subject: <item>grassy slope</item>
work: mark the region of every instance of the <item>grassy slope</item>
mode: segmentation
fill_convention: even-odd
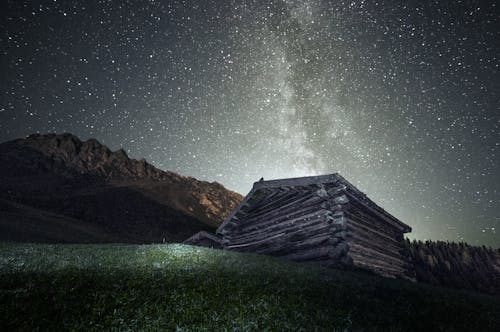
[[[181,245],[22,245],[0,244],[0,330],[63,330],[67,329],[86,330],[216,330],[260,331],[265,330],[363,330],[451,330],[500,331],[500,299],[475,293],[445,289],[376,277],[363,273],[347,272],[285,262],[269,257],[234,253]]]

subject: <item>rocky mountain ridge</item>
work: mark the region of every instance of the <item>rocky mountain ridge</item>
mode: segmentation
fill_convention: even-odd
[[[109,179],[116,178],[135,178],[166,179],[166,177],[182,177],[174,172],[162,171],[147,163],[145,159],[137,160],[129,158],[123,148],[113,152],[106,146],[102,144],[94,138],[82,141],[74,135],[69,133],[59,134],[46,134],[48,135],[34,134],[29,136],[25,139],[20,139],[9,142],[17,145],[36,149],[56,162],[62,163],[69,169],[80,174],[91,174]]]
[[[29,218],[30,230],[36,234],[36,215],[51,216],[55,213],[64,218],[83,221],[90,225],[98,224],[112,232],[125,233],[124,242],[181,241],[198,230],[210,230],[218,226],[242,198],[242,196],[225,188],[217,182],[208,182],[158,169],[144,160],[137,160],[129,158],[124,150],[113,151],[93,138],[83,142],[73,134],[65,133],[61,134],[31,135],[24,139],[18,139],[0,144],[0,201],[12,207],[0,212],[0,230],[3,224],[12,234],[12,225],[21,225],[13,219],[23,220],[23,211],[30,211]],[[131,236],[126,232],[127,227],[132,227]],[[18,211],[10,215],[6,211]],[[35,213],[33,209],[42,210]],[[113,234],[113,242],[117,234]],[[19,235],[20,231],[13,231]]]

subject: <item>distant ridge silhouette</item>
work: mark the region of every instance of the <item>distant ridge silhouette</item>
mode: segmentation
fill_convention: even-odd
[[[79,243],[105,242],[149,243],[154,242],[180,242],[198,231],[215,229],[243,197],[225,188],[217,182],[210,183],[156,168],[144,160],[130,159],[124,150],[112,151],[95,139],[83,141],[71,133],[60,134],[32,135],[24,139],[18,139],[0,144],[0,240],[13,241]]]

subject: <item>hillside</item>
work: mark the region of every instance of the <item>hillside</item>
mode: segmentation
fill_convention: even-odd
[[[224,188],[220,183],[202,181],[157,169],[143,160],[138,161],[128,157],[124,150],[112,151],[93,138],[83,142],[72,134],[53,134],[37,135],[0,144],[0,225],[0,240],[15,241],[76,243],[115,242],[146,243],[168,241],[181,241],[201,230],[213,230],[241,199],[240,195]]]
[[[360,272],[349,272],[282,261],[275,258],[180,245],[0,245],[0,330],[72,330],[99,331],[103,330],[236,331],[300,331],[374,331],[498,331],[500,327],[500,299],[471,292],[452,290],[379,277]]]

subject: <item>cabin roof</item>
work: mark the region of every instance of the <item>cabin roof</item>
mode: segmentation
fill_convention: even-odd
[[[253,184],[253,189],[269,188],[284,187],[291,186],[289,187],[300,186],[307,186],[317,184],[336,183],[342,177],[338,174],[334,173],[332,174],[314,176],[300,177],[292,178],[278,179],[263,181],[258,181]]]
[[[370,199],[362,192],[344,178],[339,173],[333,173],[324,175],[290,178],[269,180],[265,181],[261,179],[260,181],[254,182],[252,189],[219,227],[217,230],[217,234],[229,223],[243,206],[247,205],[247,203],[257,191],[264,189],[283,188],[289,188],[293,190],[294,187],[305,187],[309,186],[318,188],[326,184],[330,184],[341,183],[353,193],[364,205],[380,214],[392,224],[400,229],[403,233],[411,232],[411,227],[402,222],[379,206]]]

